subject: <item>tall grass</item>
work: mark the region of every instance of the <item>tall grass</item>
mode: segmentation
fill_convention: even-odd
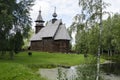
[[[42,78],[41,79],[40,75],[38,75],[32,71],[32,70],[28,68],[23,65],[15,63],[0,63],[0,80],[46,80]]]
[[[92,58],[91,60],[86,62],[85,64],[76,66],[73,70],[74,75],[73,73],[72,76],[65,76],[68,74],[70,73],[68,73],[63,70],[61,69],[63,68],[58,68],[58,78],[57,76],[58,80],[96,80],[97,72],[96,59],[97,58]],[[100,75],[100,76],[99,80],[105,80],[103,76]],[[102,71],[99,73],[102,74]]]

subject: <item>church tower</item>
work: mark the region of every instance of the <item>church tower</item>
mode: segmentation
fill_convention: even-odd
[[[44,26],[44,21],[41,15],[41,11],[40,9],[39,14],[36,21],[35,20],[36,24],[35,29],[35,33],[38,33]]]

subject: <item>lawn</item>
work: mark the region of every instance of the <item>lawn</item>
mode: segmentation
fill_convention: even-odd
[[[6,62],[9,63],[7,62],[12,63],[19,63],[24,65],[33,66],[44,68],[46,68],[55,67],[59,65],[70,66],[83,64],[90,61],[92,58],[93,60],[93,56],[91,55],[88,56],[88,58],[84,58],[84,55],[82,54],[76,55],[78,54],[69,54],[55,53],[40,52],[32,52],[32,56],[28,56],[28,52],[22,52],[20,53],[15,55],[14,60],[4,59],[5,60],[0,60],[0,64],[1,62],[4,63]],[[100,60],[103,61],[103,60],[104,59]]]
[[[30,56],[29,57],[28,52],[22,52],[20,53],[15,55],[13,60],[7,59],[9,58],[0,59],[0,80],[45,80],[39,76],[41,75],[36,74],[36,70],[38,70],[40,68],[51,68],[59,66],[63,66],[66,67],[71,66],[78,65],[91,62],[92,61],[94,57],[92,55],[88,55],[87,59],[86,57],[85,59],[83,54],[71,54],[55,53],[39,52],[32,52],[32,56]],[[101,59],[101,62],[105,61],[103,60],[105,59]]]
[[[120,63],[120,55],[119,54],[115,54],[111,56],[109,56],[106,54],[102,55],[101,57],[107,60],[114,61],[112,62]]]

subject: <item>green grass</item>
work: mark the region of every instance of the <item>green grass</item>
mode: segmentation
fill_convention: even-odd
[[[91,62],[92,61],[94,57],[92,55],[88,55],[87,59],[86,57],[85,59],[83,54],[71,54],[55,53],[39,52],[32,52],[32,56],[28,56],[28,52],[22,52],[20,53],[15,55],[13,60],[8,59],[8,57],[3,59],[0,59],[0,80],[45,80],[40,77],[40,75],[38,78],[38,74],[34,74],[37,73],[34,71],[36,71],[40,68],[51,68],[59,66],[57,65],[68,66],[66,67],[71,66],[78,65]],[[104,59],[101,59],[101,62],[104,62]]]
[[[102,58],[108,60],[115,62],[120,63],[120,54],[116,54],[111,56],[106,55],[102,55]]]
[[[13,63],[0,63],[0,80],[46,80],[42,78],[41,79],[40,75],[35,74],[32,70],[28,68],[21,64]]]
[[[76,55],[78,54],[69,54],[55,53],[39,52],[32,52],[32,56],[28,56],[28,52],[22,52],[20,53],[16,55],[15,54],[14,60],[5,59],[1,60],[0,61],[0,62],[5,63],[5,62],[14,63],[18,63],[29,66],[30,67],[37,66],[35,67],[48,68],[55,67],[59,65],[70,66],[78,65],[83,64],[87,62],[89,63],[93,58],[92,54],[91,56],[90,54],[87,59],[83,57],[85,56],[82,54]],[[101,59],[101,63],[102,62],[105,60]]]

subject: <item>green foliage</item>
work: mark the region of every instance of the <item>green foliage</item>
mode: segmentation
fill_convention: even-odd
[[[64,75],[62,75],[63,73],[60,67],[58,69],[58,75],[57,79],[59,80],[63,80],[62,76]]]
[[[8,44],[9,42],[8,46],[8,50],[11,51],[12,51],[16,52],[21,51],[22,45],[24,44],[23,41],[23,37],[21,33],[19,32],[18,32],[14,35],[10,36],[9,40]],[[14,42],[14,43],[13,44],[13,42]]]
[[[108,60],[118,63],[120,63],[120,55],[118,54],[116,54],[108,57],[108,55],[102,55],[102,58]]]
[[[33,0],[18,0],[20,1],[14,0],[0,0],[0,50],[1,52],[10,51],[10,53],[14,54],[13,53],[14,50],[15,52],[20,50],[23,44],[23,38],[27,38],[28,37],[28,33],[31,27],[30,28],[31,24],[30,12],[29,11],[31,10],[31,6],[33,5]]]
[[[17,32],[15,36],[14,37],[14,42],[15,44],[14,48],[15,46],[14,51],[16,52],[21,51],[22,45],[24,44],[23,41],[23,37],[20,32]]]
[[[23,65],[15,63],[0,63],[0,80],[46,80],[42,78],[41,79],[39,74],[38,76],[35,72],[34,74],[32,70],[28,68]]]
[[[63,71],[64,70],[60,67],[59,66],[58,71],[57,80],[69,80],[67,77],[67,73],[66,75],[67,70]],[[71,78],[71,80],[72,80],[72,79]]]
[[[102,36],[103,40],[103,44],[102,42],[103,48],[104,50],[108,51],[108,55],[110,55],[114,53],[119,53],[120,51],[120,31],[119,33],[120,27],[119,28],[120,24],[120,21],[119,23],[120,18],[120,14],[117,13],[112,16],[109,16],[108,19],[103,21],[103,27],[104,25],[103,30],[103,38]]]
[[[101,52],[103,51],[108,52],[108,55],[111,55],[115,53],[119,53],[120,51],[120,21],[119,23],[120,18],[120,14],[118,13],[111,15],[112,14],[108,12],[109,16],[107,20],[102,21],[103,25],[102,23],[102,27],[103,28],[99,27],[101,23],[100,22],[100,18],[99,20],[100,14],[100,0],[79,0],[79,6],[82,7],[81,13],[76,15],[75,18],[75,20],[70,27],[69,30],[71,34],[73,33],[77,34],[75,36],[75,49],[78,53],[82,53],[86,54],[87,53],[91,53],[96,54],[98,51],[99,44],[101,47]],[[103,2],[102,5],[103,10],[104,8],[109,4],[107,4]],[[102,14],[103,15],[105,13],[104,10]],[[101,33],[100,35],[100,31],[102,31]]]
[[[57,79],[60,80],[96,80],[97,73],[97,69],[96,62],[97,64],[96,60],[97,62],[96,58],[86,58],[85,63],[81,65],[77,66],[74,70],[76,71],[76,73],[71,75],[73,76],[69,78],[70,77],[65,75],[67,75],[67,71],[66,71],[59,67],[58,70],[58,75]],[[99,80],[104,80],[104,77],[102,76],[101,75]],[[99,72],[102,73],[102,72],[103,71]]]
[[[95,64],[83,64],[85,65],[78,66],[77,69],[77,75],[78,75],[76,79],[74,80],[96,80],[97,72],[96,73],[97,69]],[[99,80],[104,80],[103,75],[102,77],[101,75]],[[101,71],[100,73],[102,73]]]
[[[26,38],[24,38],[23,42],[24,40],[24,45],[21,47],[26,50],[27,50],[30,45],[30,39],[32,36],[34,32],[33,28],[32,30],[31,28],[29,32],[28,33],[28,37]]]
[[[77,74],[79,75],[76,80],[95,80],[96,76],[96,66],[95,65],[85,64],[84,65],[77,67]]]
[[[100,36],[99,38],[100,29],[99,25],[101,25],[100,18],[102,13],[99,11],[101,11],[101,5],[103,6],[102,8],[104,8],[108,5],[107,4],[103,2],[101,3],[101,0],[79,0],[79,5],[81,8],[81,13],[76,15],[75,18],[75,20],[70,27],[69,31],[72,33],[75,32],[76,34],[75,38],[76,44],[76,50],[78,53],[82,53],[86,54],[88,53],[92,53],[96,54],[98,49],[100,38],[99,40]]]
[[[76,68],[77,69],[77,73],[78,77],[77,75],[76,80],[96,80],[96,72],[97,74],[96,70],[97,72],[96,64],[97,62],[95,61],[97,61],[95,57],[93,58],[89,58],[89,60],[86,58],[85,64],[81,65]]]
[[[90,53],[96,54],[98,49],[98,45],[100,45],[98,43],[99,39],[98,41],[99,32],[98,34],[99,30],[98,26],[96,26],[92,28],[89,32],[88,36],[88,40],[89,52]]]

